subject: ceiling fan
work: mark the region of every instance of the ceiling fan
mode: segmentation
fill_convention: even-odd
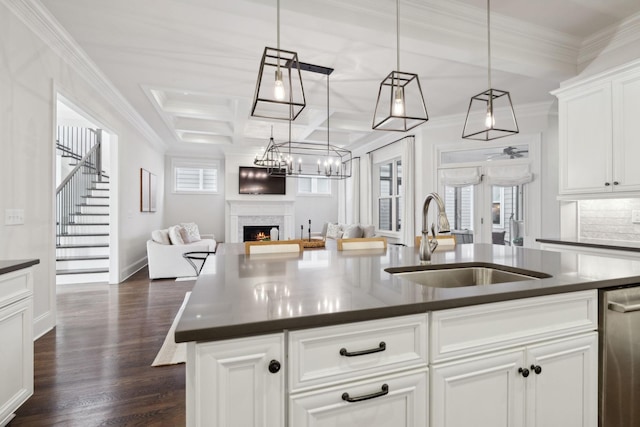
[[[524,157],[523,154],[528,153],[528,149],[518,149],[517,147],[509,146],[503,148],[501,152],[489,155],[487,157],[488,160],[508,159],[512,159]]]

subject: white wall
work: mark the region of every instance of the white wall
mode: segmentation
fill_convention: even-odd
[[[220,242],[225,239],[225,209],[226,179],[224,159],[210,159],[219,161],[218,180],[219,193],[215,194],[177,194],[173,192],[173,182],[172,159],[199,161],[203,158],[193,159],[178,158],[167,156],[165,160],[165,205],[164,228],[182,222],[196,222],[201,234],[215,234],[216,240]]]
[[[119,175],[113,178],[119,187],[119,197],[115,202],[119,209],[119,253],[120,277],[125,277],[145,263],[146,255],[145,242],[151,230],[162,225],[162,210],[151,216],[139,213],[139,168],[143,167],[158,174],[159,182],[163,182],[164,157],[113,107],[66,62],[51,49],[0,1],[0,109],[0,191],[0,218],[6,209],[14,208],[25,209],[25,225],[0,226],[0,259],[14,259],[37,258],[41,263],[34,268],[35,314],[34,334],[38,336],[55,326],[55,231],[54,222],[55,161],[54,146],[56,90],[88,112],[118,137]],[[159,207],[163,202],[163,188],[159,188]]]

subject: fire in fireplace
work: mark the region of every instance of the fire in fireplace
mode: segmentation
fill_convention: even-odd
[[[279,225],[262,225],[260,226],[243,226],[243,241],[253,241],[270,240],[271,229],[275,227],[279,231]]]

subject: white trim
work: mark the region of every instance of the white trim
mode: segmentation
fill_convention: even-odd
[[[81,76],[103,97],[139,131],[153,148],[165,151],[168,146],[118,90],[49,11],[38,0],[0,0],[13,13],[50,48]]]
[[[148,264],[147,256],[145,256],[124,268],[120,274],[120,283],[125,281],[143,268]]]
[[[50,331],[56,326],[55,319],[55,311],[48,311],[33,319],[33,337],[35,341]]]
[[[577,63],[581,66],[601,55],[623,47],[623,46],[640,41],[640,13],[637,13],[620,22],[612,25],[588,37],[583,41],[583,45],[579,52]]]

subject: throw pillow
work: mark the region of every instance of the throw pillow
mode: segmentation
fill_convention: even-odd
[[[178,225],[176,225],[169,228],[169,237],[172,245],[180,245],[184,244],[184,240],[183,240],[181,235],[180,230],[182,227]]]
[[[329,223],[327,227],[327,231],[326,236],[328,238],[337,239],[341,238],[343,233],[342,232],[338,224],[330,223]]]
[[[187,236],[188,234],[188,239],[185,239],[185,242],[189,243],[192,242],[196,242],[201,240],[201,238],[198,227],[196,223],[190,222],[192,223],[183,223],[179,224],[184,228]]]
[[[342,236],[343,239],[352,238],[359,238],[363,237],[363,233],[362,229],[359,225],[355,224],[347,226]]]
[[[373,225],[365,225],[367,226],[363,226],[363,237],[367,238],[374,237],[375,235],[375,226]]]
[[[169,232],[167,228],[162,230],[156,230],[152,231],[151,236],[152,240],[157,243],[166,245],[170,245],[171,243],[169,236]]]

